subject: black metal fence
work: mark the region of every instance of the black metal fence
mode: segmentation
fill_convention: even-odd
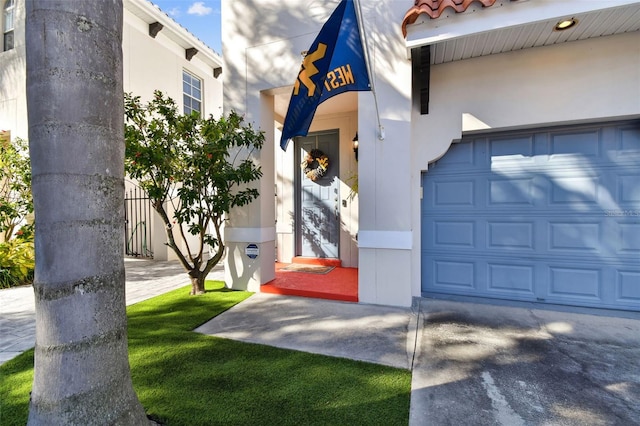
[[[147,258],[153,258],[153,254],[151,242],[152,234],[151,229],[153,211],[150,200],[146,193],[140,188],[136,186],[125,191],[124,208],[125,206],[125,254],[129,256]]]

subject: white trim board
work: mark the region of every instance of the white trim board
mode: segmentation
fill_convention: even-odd
[[[243,242],[262,243],[276,240],[276,231],[275,227],[259,228],[237,228],[225,227],[224,234],[224,238],[225,242]]]
[[[380,231],[362,230],[358,232],[358,248],[390,249],[409,250],[412,250],[413,236],[411,231]]]

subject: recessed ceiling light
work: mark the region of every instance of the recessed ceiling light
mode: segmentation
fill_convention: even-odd
[[[578,20],[574,18],[570,18],[572,19],[567,19],[559,21],[555,26],[554,29],[556,31],[561,31],[566,30],[575,26],[578,22]]]

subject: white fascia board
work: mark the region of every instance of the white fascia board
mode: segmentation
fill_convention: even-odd
[[[148,24],[155,22],[160,22],[163,26],[162,32],[165,32],[166,36],[178,44],[185,49],[193,47],[198,50],[198,57],[208,65],[215,69],[222,66],[222,58],[212,48],[208,46],[185,28],[176,22],[165,13],[157,6],[146,0],[124,0],[124,7],[129,10],[137,16],[146,18]]]
[[[640,3],[638,0],[609,0],[605,1],[585,0],[532,0],[513,2],[505,0],[496,3],[489,8],[471,13],[456,13],[449,16],[442,16],[436,19],[431,19],[428,15],[424,14],[413,24],[407,26],[407,35],[405,44],[409,56],[412,48],[428,45],[481,33],[533,23],[564,18],[570,18],[576,15]]]

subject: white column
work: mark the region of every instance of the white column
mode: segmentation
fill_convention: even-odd
[[[275,180],[274,169],[274,148],[275,144],[273,128],[274,118],[274,97],[263,93],[256,108],[260,111],[259,123],[260,129],[265,130],[265,142],[262,149],[254,154],[254,159],[260,165],[263,175],[259,182],[254,183],[260,193],[259,197],[250,204],[246,206],[234,208],[229,215],[229,219],[225,228],[225,241],[227,248],[227,254],[225,260],[225,280],[227,287],[232,288],[257,292],[262,284],[269,282],[275,278],[275,201],[274,184]]]
[[[361,94],[359,105],[359,195],[360,207],[359,212],[360,226],[358,236],[359,258],[359,301],[365,303],[400,306],[410,306],[412,299],[411,284],[412,280],[411,255],[414,247],[411,222],[411,209],[410,134],[409,122],[383,120],[386,136],[385,140],[379,140],[377,136],[377,124],[373,108],[361,98],[370,94]]]
[[[411,181],[411,63],[407,59],[399,28],[394,22],[402,22],[402,12],[393,0],[375,1],[375,7],[363,4],[372,69],[381,120],[385,131],[384,141],[379,139],[376,112],[371,93],[360,93],[358,122],[359,142],[359,231],[358,236],[359,258],[359,301],[363,303],[402,306],[410,306],[412,299],[412,280],[417,278],[413,276],[411,265],[412,253],[415,248],[412,229],[420,224],[412,224],[412,203],[420,201],[412,199]]]

